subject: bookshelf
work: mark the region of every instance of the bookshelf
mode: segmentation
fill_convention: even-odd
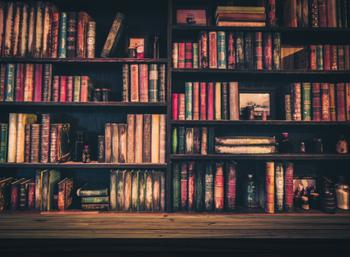
[[[275,135],[285,130],[289,130],[301,135],[321,132],[324,136],[330,131],[335,132],[340,131],[348,135],[349,121],[289,121],[277,119],[264,121],[252,120],[217,120],[181,121],[172,119],[172,92],[183,90],[183,81],[212,80],[231,80],[256,82],[263,81],[284,82],[271,85],[277,89],[285,87],[285,82],[303,81],[324,81],[335,82],[349,79],[350,71],[261,70],[184,69],[173,69],[172,64],[172,43],[185,37],[191,39],[196,38],[201,31],[216,31],[277,32],[281,33],[282,40],[288,40],[294,37],[304,43],[315,42],[340,43],[349,44],[349,39],[343,35],[350,33],[350,29],[344,28],[302,28],[266,27],[260,28],[242,27],[194,26],[175,25],[174,20],[176,7],[186,6],[191,7],[196,6],[200,1],[189,2],[180,0],[168,0],[154,8],[150,8],[147,3],[142,3],[136,8],[130,3],[114,3],[109,6],[97,5],[92,1],[63,1],[53,1],[63,8],[77,11],[83,8],[94,17],[97,23],[96,48],[96,58],[89,59],[77,58],[44,58],[40,59],[30,58],[0,58],[0,64],[21,63],[50,64],[61,73],[67,71],[72,74],[81,73],[93,74],[107,84],[113,86],[114,93],[121,94],[121,65],[126,64],[166,64],[166,102],[151,103],[110,101],[106,102],[71,103],[37,102],[0,102],[1,120],[5,120],[10,112],[57,112],[65,114],[75,113],[88,130],[91,120],[88,116],[102,117],[99,121],[104,120],[103,116],[114,115],[120,120],[124,120],[127,113],[161,113],[167,115],[166,132],[166,163],[162,164],[138,163],[52,163],[43,164],[39,163],[0,163],[0,170],[15,169],[19,172],[23,169],[63,169],[73,171],[77,169],[86,169],[97,175],[100,169],[156,169],[166,172],[166,212],[172,212],[172,166],[175,161],[196,161],[233,160],[249,162],[274,160],[279,161],[295,161],[314,164],[318,167],[325,162],[333,163],[339,168],[345,170],[350,162],[350,154],[343,155],[331,153],[317,154],[270,154],[250,155],[240,154],[236,155],[216,154],[199,155],[193,154],[171,154],[171,137],[172,129],[179,126],[192,127],[212,127],[224,134],[229,130],[240,129],[247,129],[269,131]],[[160,58],[148,58],[138,59],[125,57],[125,53],[119,50],[116,55],[121,57],[99,58],[99,53],[114,16],[116,10],[123,11],[130,16],[127,30],[140,32],[145,31],[150,34],[157,32],[161,36],[160,53]],[[92,128],[94,137],[101,128],[96,128],[95,123]],[[212,9],[216,1],[206,1]],[[143,8],[151,12],[143,12]],[[301,216],[309,214],[302,212]],[[281,106],[276,102],[276,107]]]

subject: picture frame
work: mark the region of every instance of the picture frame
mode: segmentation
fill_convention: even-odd
[[[180,8],[176,10],[176,23],[177,25],[196,26],[205,26],[209,25],[208,18],[208,14],[207,9],[203,8]]]

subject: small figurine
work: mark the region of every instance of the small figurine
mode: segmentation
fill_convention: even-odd
[[[86,144],[85,143],[82,155],[82,161],[83,163],[87,163],[91,162],[91,158],[89,146],[90,145]]]
[[[340,135],[339,141],[337,142],[336,147],[336,152],[340,154],[347,154],[348,152],[348,142],[346,140],[344,135]]]

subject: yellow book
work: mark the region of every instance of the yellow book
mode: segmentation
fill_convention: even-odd
[[[112,123],[111,126],[111,135],[112,143],[111,141],[112,146],[111,147],[111,162],[114,163],[118,163],[119,161],[119,128],[117,123]]]
[[[141,114],[136,114],[135,131],[135,163],[142,163],[143,142],[143,115]]]
[[[151,162],[154,163],[159,163],[159,151],[159,144],[160,120],[160,115],[158,114],[153,114],[152,117],[151,137]]]
[[[133,114],[128,114],[127,117],[127,163],[134,163],[135,161],[135,115]]]
[[[221,120],[221,84],[220,82],[216,82],[215,87],[215,120]]]
[[[23,114],[21,113],[17,115],[17,137],[16,156],[16,163],[23,163],[25,159],[24,155],[25,151],[25,128],[26,118],[26,114]]]
[[[265,211],[268,213],[274,213],[274,196],[275,198],[274,187],[275,186],[274,177],[275,167],[274,162],[267,162],[266,165],[266,199],[265,197],[266,202],[265,207]]]
[[[18,114],[16,113],[10,113],[9,116],[9,130],[8,149],[8,161],[9,163],[13,163],[16,162],[16,156],[17,150],[16,152],[17,142],[17,125],[18,117],[17,119]]]
[[[159,162],[161,163],[165,163],[166,161],[166,116],[165,114],[161,114],[160,117],[160,131],[159,136],[160,134],[159,147],[160,151],[159,158]]]

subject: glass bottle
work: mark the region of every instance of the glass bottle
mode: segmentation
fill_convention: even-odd
[[[257,206],[257,189],[255,180],[253,174],[249,173],[247,178],[246,195],[246,207],[249,208],[256,208]]]

